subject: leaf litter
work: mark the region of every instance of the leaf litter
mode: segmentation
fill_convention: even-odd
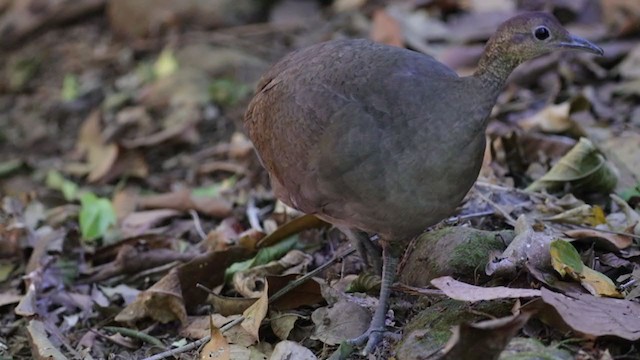
[[[431,54],[463,75],[472,72],[485,41],[500,21],[520,10],[543,10],[537,2],[495,1],[428,1],[382,5],[364,1],[283,1],[276,4],[235,1],[206,2],[90,1],[83,3],[48,1],[34,12],[29,1],[0,2],[0,45],[8,56],[0,58],[0,192],[3,197],[0,212],[0,350],[15,358],[106,358],[111,355],[145,358],[173,344],[179,348],[210,336],[188,354],[210,358],[327,358],[337,348],[335,356],[358,356],[338,344],[365,331],[376,298],[365,292],[376,288],[376,274],[366,274],[359,258],[350,255],[292,290],[287,285],[344,252],[348,245],[338,232],[312,216],[300,216],[277,201],[239,123],[254,84],[270,63],[295,48],[336,37],[367,37]],[[533,353],[599,359],[637,354],[633,345],[618,340],[637,341],[640,254],[639,167],[638,47],[640,8],[632,1],[549,1],[543,9],[554,12],[564,24],[602,44],[607,54],[601,59],[565,53],[537,59],[517,69],[494,109],[480,182],[464,201],[450,228],[441,225],[419,238],[405,257],[388,318],[391,332],[376,357],[407,359],[426,353],[445,358],[509,358]],[[599,340],[572,346],[561,345],[573,337]],[[288,293],[270,302],[284,288]]]

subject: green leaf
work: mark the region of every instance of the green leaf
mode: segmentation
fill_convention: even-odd
[[[218,197],[221,191],[229,189],[237,182],[237,177],[234,175],[220,182],[208,186],[192,189],[191,195],[195,197]]]
[[[567,273],[576,279],[578,274],[582,273],[584,265],[583,264],[579,254],[572,244],[566,241],[558,239],[550,243],[550,251],[553,268],[564,277]]]
[[[46,180],[46,186],[52,189],[57,190],[62,192],[65,200],[70,201],[78,199],[78,193],[79,187],[74,183],[64,178],[61,173],[55,170],[52,170],[48,172]]]
[[[159,56],[153,67],[154,76],[159,79],[164,78],[176,72],[178,68],[178,62],[173,53],[172,49],[164,49]]]
[[[625,189],[620,192],[620,197],[626,201],[628,201],[633,198],[636,197],[640,197],[640,183],[637,183],[635,186],[631,187]]]
[[[7,176],[20,169],[24,164],[25,163],[21,160],[17,159],[13,159],[13,160],[6,161],[4,162],[0,162],[0,177],[2,177]]]
[[[104,235],[110,226],[114,225],[116,222],[116,215],[113,207],[109,199],[97,197],[95,194],[88,192],[82,194],[80,198],[81,204],[81,208],[79,218],[81,233],[84,240],[91,241]]]
[[[240,83],[229,79],[219,79],[212,82],[209,87],[209,94],[214,103],[225,106],[230,106],[235,104],[247,96],[251,93],[251,88],[245,84]]]
[[[80,87],[79,82],[76,76],[72,74],[66,74],[63,81],[62,92],[62,99],[65,101],[72,101],[78,98],[80,91]]]
[[[278,243],[272,246],[266,247],[259,250],[255,257],[245,261],[232,264],[225,272],[225,282],[231,279],[235,273],[249,269],[256,266],[263,265],[271,261],[280,259],[283,256],[298,245],[298,236],[294,235],[289,238]]]

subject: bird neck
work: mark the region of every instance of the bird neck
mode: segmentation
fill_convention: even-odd
[[[490,41],[485,50],[478,64],[477,70],[473,75],[483,86],[491,89],[496,95],[500,92],[509,76],[516,67],[520,64],[521,60],[509,52],[501,48],[501,44]]]

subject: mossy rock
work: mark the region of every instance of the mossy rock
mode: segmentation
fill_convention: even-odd
[[[471,323],[487,319],[479,314],[490,314],[497,317],[509,316],[513,301],[484,301],[472,305],[465,302],[450,299],[446,299],[436,303],[414,316],[404,329],[402,339],[396,347],[396,359],[401,360],[411,360],[424,359],[429,354],[436,352],[447,342],[451,335],[451,330],[454,326],[464,323]]]
[[[400,274],[399,281],[407,285],[420,287],[429,285],[432,279],[442,276],[453,276],[460,280],[473,282],[484,276],[484,269],[489,259],[489,254],[495,251],[502,252],[516,234],[510,230],[492,232],[463,227],[450,227],[423,234],[417,241],[415,247],[408,256],[405,266]]]
[[[511,340],[504,351],[500,355],[499,360],[571,360],[575,358],[568,351],[551,346],[546,346],[536,339],[516,337]]]

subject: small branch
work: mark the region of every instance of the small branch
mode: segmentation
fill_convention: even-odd
[[[199,217],[196,211],[190,208],[189,212],[194,222],[194,226],[201,240],[206,240],[207,236],[202,227],[200,222]]]
[[[514,227],[516,223],[516,219],[515,219],[505,210],[503,208],[488,197],[479,191],[475,190],[476,194],[484,201],[490,205],[499,213],[503,216],[508,224]]]

